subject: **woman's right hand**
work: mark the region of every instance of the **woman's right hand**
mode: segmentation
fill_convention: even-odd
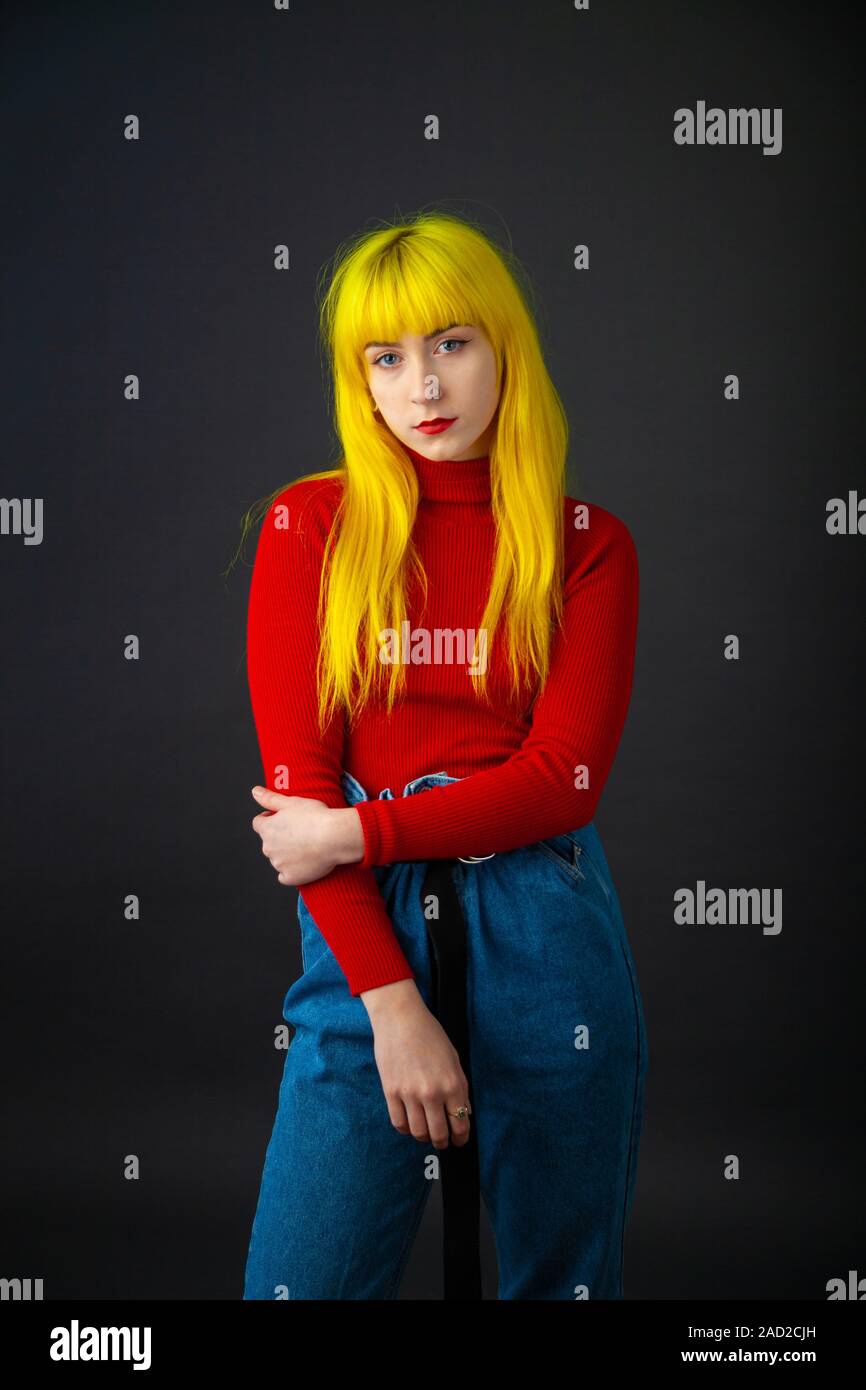
[[[470,1118],[460,1119],[453,1114],[463,1105],[470,1109],[467,1081],[458,1054],[441,1025],[425,1004],[413,980],[404,980],[361,995],[373,1025],[375,1058],[392,1123],[396,1129],[438,1149],[448,1147],[449,1140],[459,1147],[469,1140]]]

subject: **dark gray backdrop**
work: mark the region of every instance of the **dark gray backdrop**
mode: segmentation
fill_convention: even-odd
[[[280,484],[334,460],[316,342],[315,277],[340,240],[362,227],[442,198],[510,240],[537,284],[548,362],[572,421],[571,490],[621,515],[635,536],[641,565],[641,619],[633,704],[598,818],[638,966],[651,1045],[646,1118],[624,1276],[628,1298],[824,1299],[827,1279],[866,1269],[862,1208],[863,664],[862,582],[866,536],[828,536],[825,501],[866,485],[862,452],[862,183],[859,36],[842,5],[594,3],[585,14],[564,3],[293,3],[290,11],[237,4],[20,7],[6,23],[1,94],[5,140],[3,496],[44,498],[43,544],[1,535],[3,674],[4,1123],[1,1276],[44,1278],[45,1298],[236,1299],[284,1054],[272,1048],[284,993],[300,969],[294,890],[281,888],[260,853],[249,789],[262,775],[244,674],[245,608],[254,541],[227,584],[222,579],[245,507]],[[697,104],[783,108],[783,149],[675,146],[673,112]],[[675,924],[673,893],[701,879],[714,886],[783,888],[783,930]],[[402,1298],[441,1297],[438,1193],[411,1258]],[[485,1288],[495,1297],[495,1253],[485,1224]],[[123,400],[125,374],[141,376],[142,400]],[[288,243],[292,269],[274,271],[273,246]],[[572,269],[575,244],[589,244],[590,271]],[[122,659],[126,634],[141,637],[141,660]],[[741,637],[740,661],[722,659],[728,632]],[[140,894],[141,920],[124,920],[126,894]],[[739,375],[741,400],[723,399],[723,378]],[[137,143],[122,138],[128,113],[143,123]],[[439,142],[423,139],[427,114],[441,118]],[[125,1155],[140,1157],[140,1180],[123,1178]],[[726,1154],[741,1160],[740,1180],[724,1180]]]

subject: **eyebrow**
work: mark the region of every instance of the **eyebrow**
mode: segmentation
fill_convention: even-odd
[[[424,341],[428,341],[442,333],[463,325],[456,323],[451,324],[438,328],[431,333],[424,336]],[[365,349],[373,347],[377,348],[382,347],[387,347],[391,348],[400,346],[400,342],[369,342],[365,344]]]

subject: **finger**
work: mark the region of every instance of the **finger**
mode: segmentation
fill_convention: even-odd
[[[405,1107],[401,1099],[397,1098],[390,1099],[386,1098],[389,1114],[393,1127],[400,1132],[409,1135],[410,1133],[410,1127]]]
[[[450,1134],[448,1117],[445,1112],[445,1107],[442,1102],[426,1104],[425,1110],[430,1141],[436,1149],[443,1149],[448,1146]]]
[[[470,1134],[471,1116],[472,1108],[467,1096],[468,1087],[464,1087],[449,1094],[446,1100],[445,1108],[449,1122],[452,1141],[458,1147],[465,1145],[468,1141]],[[469,1114],[461,1118],[457,1113],[463,1109],[467,1110]]]
[[[404,1103],[412,1136],[420,1142],[429,1143],[430,1137],[427,1126],[427,1119],[424,1107],[417,1101],[406,1099]]]
[[[280,794],[265,787],[257,786],[252,789],[251,794],[257,802],[264,807],[278,809],[284,804],[286,798]]]

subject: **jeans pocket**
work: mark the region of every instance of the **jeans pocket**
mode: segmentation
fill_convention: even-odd
[[[594,881],[603,895],[606,903],[611,904],[611,892],[605,876],[600,870],[575,832],[566,832],[559,835],[538,841],[536,846],[553,859],[575,882],[586,882],[588,878]]]
[[[537,841],[536,847],[554,861],[569,877],[578,882],[584,881],[585,877],[581,862],[584,854],[582,847],[568,832]]]

